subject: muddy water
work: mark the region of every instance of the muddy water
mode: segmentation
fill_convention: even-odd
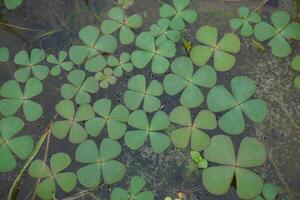
[[[283,188],[279,199],[300,200],[300,111],[300,90],[296,90],[292,84],[292,79],[296,74],[289,69],[290,60],[300,51],[299,43],[292,45],[295,50],[290,57],[283,59],[278,59],[272,56],[270,52],[260,53],[253,46],[250,39],[241,38],[242,50],[237,56],[237,65],[229,72],[218,74],[218,83],[228,85],[232,77],[236,75],[246,75],[257,82],[257,96],[266,101],[270,112],[266,121],[260,125],[247,122],[247,130],[245,134],[257,137],[264,142],[268,150],[268,161],[261,167],[255,169],[266,181],[274,183]],[[28,50],[34,47],[42,48],[49,53],[55,53],[61,50],[68,50],[71,44],[79,43],[77,32],[86,25],[91,24],[98,26],[100,21],[106,16],[108,9],[114,5],[112,0],[25,0],[21,7],[15,11],[6,11],[1,0],[0,5],[0,20],[4,23],[25,27],[33,30],[28,30],[0,25],[0,46],[8,46],[12,55],[22,49]],[[147,145],[135,152],[131,151],[123,144],[123,151],[120,160],[125,163],[128,169],[126,177],[117,186],[127,187],[131,176],[136,175],[142,175],[147,180],[147,189],[154,191],[157,199],[161,200],[166,196],[176,196],[177,191],[184,191],[189,199],[210,199],[234,200],[238,199],[233,188],[224,196],[214,196],[205,191],[201,182],[201,173],[189,170],[189,152],[171,148],[162,155],[155,155]],[[193,36],[199,26],[207,24],[217,26],[221,33],[231,31],[228,25],[228,20],[234,16],[237,8],[242,5],[246,5],[253,9],[261,2],[257,0],[242,1],[234,0],[230,1],[206,0],[192,0],[193,6],[199,13],[198,21],[190,26],[184,35],[192,41],[196,41]],[[51,77],[44,81],[44,92],[35,100],[44,106],[44,114],[41,119],[34,123],[27,124],[22,133],[31,134],[36,142],[55,114],[54,106],[60,99],[59,88],[65,81],[64,73],[59,79]],[[135,70],[118,80],[117,84],[99,92],[92,100],[102,97],[112,98],[114,105],[122,101],[122,95],[126,88],[127,80],[135,74],[146,74],[149,80],[156,79],[162,81],[162,76],[153,75],[150,69]],[[135,4],[129,9],[129,13],[137,12],[146,17],[142,29],[146,30],[151,24],[156,22],[159,17],[158,13],[159,1],[153,0],[135,0]],[[10,186],[24,162],[19,162],[18,167],[10,173],[0,174],[0,200],[5,199]],[[67,152],[73,159],[76,146],[65,140],[58,140],[52,137],[49,151],[49,155],[62,151]],[[264,6],[261,13],[266,20],[274,10],[280,9],[292,11],[292,0],[281,0],[276,4]],[[26,175],[20,187],[18,199],[23,200],[30,200],[35,181]],[[0,84],[12,78],[16,67],[11,61],[0,66]],[[100,189],[89,193],[80,199],[109,199],[109,194],[112,188],[104,186]],[[179,103],[177,96],[171,98],[164,94],[161,99],[165,111],[168,112]],[[61,200],[85,189],[79,185],[72,193],[67,195],[59,191],[57,198]],[[135,46],[129,47],[119,47],[118,53],[125,51],[131,52]],[[69,170],[75,170],[82,165],[74,162]],[[182,47],[178,47],[178,55],[184,55],[185,51]],[[244,135],[233,139],[236,146]],[[209,132],[211,136],[220,133],[220,130]],[[42,149],[38,157],[43,158],[44,149]],[[21,112],[16,114],[22,116]],[[193,110],[194,114],[198,110]]]

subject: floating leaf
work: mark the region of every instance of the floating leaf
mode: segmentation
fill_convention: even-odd
[[[104,98],[96,101],[93,107],[94,111],[101,117],[96,117],[89,120],[85,122],[85,127],[88,133],[93,136],[96,137],[100,135],[105,125],[107,126],[107,130],[109,138],[113,140],[115,140],[119,139],[125,134],[127,127],[125,123],[128,121],[129,113],[129,112],[126,107],[122,105],[118,105],[112,109],[112,104],[111,100]]]
[[[191,150],[190,155],[192,159],[197,165],[198,168],[200,168],[204,169],[208,167],[208,162],[207,160],[202,158],[201,154],[197,151],[192,151]]]
[[[272,50],[272,54],[277,57],[285,57],[289,55],[292,51],[292,50],[288,41],[292,40],[292,39],[296,40],[300,40],[300,26],[299,24],[295,22],[291,22],[291,18],[289,14],[287,12],[283,11],[277,11],[272,14],[271,19],[272,24],[267,23],[265,22],[261,22],[256,25],[254,29],[254,34],[257,40],[262,41],[260,42],[269,41],[268,44],[270,46]]]
[[[10,10],[14,10],[15,9],[19,6],[21,5],[23,0],[4,0],[5,7]]]
[[[92,106],[88,104],[81,105],[75,112],[75,107],[73,102],[69,100],[61,100],[55,107],[56,112],[66,120],[58,121],[54,122],[52,126],[52,133],[55,137],[59,139],[64,139],[69,133],[69,141],[72,143],[80,143],[86,139],[87,137],[87,133],[86,131],[81,124],[81,122],[84,122],[91,119],[95,116]]]
[[[29,168],[29,174],[33,177],[37,178],[41,178],[41,182],[37,186],[36,191],[38,196],[42,199],[48,200],[52,199],[56,192],[56,184],[58,184],[63,191],[68,193],[72,191],[75,187],[77,182],[76,175],[71,172],[62,172],[67,168],[68,168],[71,163],[71,159],[69,155],[65,153],[60,152],[55,154],[51,156],[50,161],[50,168],[41,160],[34,160],[31,164]]]
[[[124,164],[114,159],[120,155],[122,147],[118,142],[106,138],[101,141],[99,150],[96,144],[93,140],[87,140],[80,144],[77,149],[75,155],[77,161],[88,165],[81,168],[77,171],[77,176],[80,183],[85,187],[90,188],[98,186],[102,180],[107,184],[113,184],[122,180],[125,174],[126,170]]]
[[[12,170],[16,167],[17,163],[15,157],[24,160],[30,155],[33,149],[34,145],[33,139],[29,136],[20,136],[14,137],[18,132],[22,130],[24,126],[24,122],[20,119],[16,117],[10,116],[11,117],[7,117],[0,120],[0,155],[1,153],[0,160],[0,173],[4,172],[8,172]]]
[[[96,79],[94,77],[90,77],[86,78],[86,74],[83,70],[75,69],[76,70],[72,70],[68,75],[67,78],[70,83],[66,83],[62,85],[60,92],[62,97],[66,99],[71,99],[74,97],[77,104],[81,105],[89,103],[91,101],[91,97],[89,93],[93,93],[92,94],[96,93],[99,89],[98,83]]]
[[[158,44],[159,44],[167,40],[169,40],[175,43],[179,42],[181,39],[181,32],[178,30],[169,30],[170,20],[166,18],[162,18],[158,20],[157,24],[154,24],[150,26],[150,31],[149,31],[152,36],[157,37],[156,42]]]
[[[170,24],[170,28],[177,30],[183,30],[185,27],[185,22],[189,23],[190,24],[196,21],[198,15],[196,11],[194,10],[186,9],[189,5],[190,4],[190,0],[173,0],[173,3],[174,7],[171,6],[171,5],[164,3],[162,5],[159,10],[160,14],[160,17],[167,18],[171,18]]]
[[[0,47],[0,62],[7,62],[9,58],[9,51],[7,47]]]
[[[163,88],[161,84],[156,80],[151,81],[148,86],[147,88],[146,84],[146,80],[145,76],[141,75],[136,75],[129,80],[128,85],[128,89],[130,90],[125,91],[124,96],[124,100],[125,104],[129,109],[134,110],[138,109],[142,103],[143,101],[143,110],[146,112],[153,112],[157,110],[158,110],[161,105],[160,101],[157,97],[161,95],[163,92]]]
[[[80,30],[79,35],[80,39],[83,41],[84,45],[78,45],[72,46],[69,50],[69,54],[70,58],[76,65],[85,64],[85,70],[92,72],[98,72],[105,68],[107,64],[103,54],[110,54],[114,53],[117,47],[117,41],[113,36],[109,35],[100,35],[100,31],[96,27],[92,26],[86,26]]]
[[[47,62],[54,64],[54,65],[50,71],[50,74],[54,76],[58,76],[61,72],[61,70],[63,70],[70,71],[73,67],[74,64],[73,63],[69,61],[65,61],[68,55],[69,54],[65,51],[60,51],[57,59],[53,54],[52,56],[52,54],[47,57]]]
[[[239,17],[240,18],[234,18],[230,20],[230,27],[235,31],[239,29],[241,29],[240,32],[241,35],[247,37],[251,36],[253,33],[253,29],[251,25],[252,24],[256,24],[260,22],[261,22],[261,18],[259,14],[256,12],[250,12],[249,8],[247,7],[241,7],[238,9]]]
[[[267,107],[264,101],[259,99],[249,99],[254,95],[256,88],[254,81],[244,76],[236,76],[231,80],[231,84],[232,96],[230,93],[224,86],[220,85],[216,86],[209,91],[207,98],[207,104],[209,109],[213,112],[221,112],[226,111],[218,121],[219,127],[225,132],[232,135],[238,135],[244,132],[245,128],[245,121],[243,113],[252,121],[256,123],[260,123],[266,118],[267,114]]]
[[[132,131],[127,131],[124,138],[127,145],[131,150],[136,150],[142,147],[148,137],[149,137],[151,147],[154,153],[161,153],[165,151],[170,145],[170,141],[168,136],[162,132],[169,127],[170,122],[168,116],[162,111],[158,111],[154,114],[150,123],[147,118],[147,114],[142,110],[137,110],[130,114],[128,122],[129,125],[136,129]]]
[[[232,182],[234,176],[235,176],[237,185],[236,187],[238,196],[242,199],[253,199],[262,192],[263,186],[263,182],[261,178],[255,173],[245,168],[254,167],[262,165],[266,159],[266,151],[264,145],[256,139],[251,137],[245,137],[241,142],[237,156],[237,160],[235,155],[233,143],[229,137],[224,135],[217,135],[212,138],[209,147],[204,151],[204,155],[207,160],[222,165],[218,166],[215,166],[204,169],[202,179],[204,185],[207,190],[213,194],[218,195],[226,194],[229,189]]]
[[[96,81],[99,81],[99,86],[102,88],[108,88],[110,84],[111,85],[112,85],[116,83],[117,79],[113,74],[114,73],[112,69],[108,68],[105,68],[103,71],[103,73],[101,72],[96,73],[95,78]]]
[[[213,113],[207,110],[203,110],[198,113],[194,121],[192,121],[191,114],[188,108],[183,106],[179,106],[174,108],[170,114],[170,121],[174,123],[180,127],[177,128],[171,131],[171,140],[174,146],[182,149],[187,147],[191,143],[191,149],[196,151],[200,151],[206,149],[209,144],[210,140],[209,136],[201,130],[212,130],[216,128],[217,124],[215,117]]]
[[[204,97],[199,87],[206,87],[210,88],[214,86],[217,80],[216,72],[212,67],[208,66],[203,66],[197,70],[198,71],[193,72],[193,65],[191,61],[188,57],[179,57],[174,60],[171,65],[171,69],[173,73],[166,75],[164,79],[163,84],[166,93],[172,96],[176,95],[182,91],[180,99],[181,104],[187,107],[192,108],[199,106],[204,100]]]
[[[107,60],[109,66],[114,67],[114,76],[119,77],[123,76],[124,71],[127,72],[129,72],[133,70],[133,66],[131,62],[130,61],[131,57],[129,53],[125,52],[123,52],[120,56],[119,60],[114,56],[109,56]]]
[[[129,44],[133,42],[135,38],[135,35],[131,29],[136,29],[142,26],[143,21],[142,17],[138,14],[134,14],[128,17],[126,15],[123,9],[119,7],[113,7],[113,8],[109,10],[108,15],[110,19],[106,20],[104,20],[101,24],[101,29],[104,34],[111,34],[116,31],[120,29],[119,36],[119,37],[121,44]]]
[[[202,26],[197,30],[196,37],[199,42],[203,44],[199,45],[196,45],[191,49],[190,54],[191,58],[195,64],[200,66],[206,64],[211,57],[213,57],[214,66],[216,70],[221,72],[230,70],[234,65],[236,61],[235,57],[231,54],[240,52],[240,41],[238,37],[233,33],[226,33],[218,42],[218,31],[216,27],[208,26]]]
[[[300,55],[296,56],[293,60],[291,64],[292,69],[298,72],[300,72],[300,56],[298,56]],[[300,76],[299,76],[295,78],[294,81],[294,85],[298,88],[300,89]]]
[[[17,53],[14,58],[14,63],[21,67],[21,68],[17,70],[14,74],[15,79],[19,82],[25,83],[29,78],[31,73],[32,72],[35,78],[40,79],[38,80],[43,80],[49,75],[49,71],[48,67],[40,63],[45,59],[46,55],[44,51],[39,49],[34,49],[31,51],[30,58],[28,52],[24,51],[24,50]]]
[[[132,53],[131,62],[138,68],[144,68],[152,59],[151,66],[152,72],[158,74],[162,74],[166,72],[168,70],[169,66],[169,60],[166,58],[171,58],[175,56],[176,51],[175,44],[172,42],[168,40],[164,41],[160,43],[159,44],[155,43],[155,38],[148,32],[144,32],[140,34],[139,34],[136,39],[136,46],[142,49],[143,50],[137,50]]]
[[[278,195],[279,191],[279,188],[275,185],[271,183],[268,183],[264,185],[262,195],[263,193],[264,200],[275,200]]]
[[[131,179],[130,184],[128,191],[118,187],[114,188],[111,194],[111,200],[154,200],[154,196],[152,192],[148,191],[142,191],[146,183],[144,179],[141,177],[137,176],[133,176]]]
[[[24,92],[22,92],[21,88],[18,82],[14,80],[10,80],[4,83],[0,89],[0,95],[4,98],[0,100],[0,110],[1,114],[5,116],[9,116],[15,114],[19,109],[22,105],[24,116],[27,121],[34,121],[40,118],[43,112],[41,105],[31,100],[34,97],[38,95],[42,92],[43,88],[42,82],[35,78],[29,78],[25,85]]]

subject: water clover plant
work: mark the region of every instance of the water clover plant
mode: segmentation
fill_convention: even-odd
[[[137,176],[133,176],[131,179],[130,184],[128,191],[118,187],[114,188],[111,194],[111,200],[154,200],[154,197],[153,192],[149,191],[142,191],[146,184],[146,181],[141,177]]]
[[[215,69],[221,72],[230,70],[234,65],[237,59],[231,54],[240,52],[240,41],[236,34],[232,33],[226,33],[218,42],[218,31],[216,27],[206,25],[199,28],[196,33],[196,39],[203,44],[193,46],[190,52],[190,56],[194,63],[200,66],[206,64],[211,57],[213,57],[213,61]]]
[[[296,56],[293,60],[291,64],[292,69],[298,72],[300,72],[300,55]],[[300,76],[297,76],[294,80],[294,84],[296,87],[300,89]]]
[[[104,72],[97,72],[95,75],[95,80],[99,82],[99,86],[102,88],[108,88],[110,84],[111,85],[112,85],[116,83],[117,79],[114,75],[114,73],[112,69],[110,68],[106,68],[102,71]]]
[[[157,111],[153,116],[149,124],[146,112],[142,110],[137,110],[130,114],[128,121],[128,124],[136,130],[127,131],[124,138],[125,142],[130,149],[136,150],[142,147],[148,137],[149,137],[151,148],[154,153],[161,153],[165,151],[170,145],[170,141],[168,135],[164,133],[163,134],[164,130],[168,128],[170,123],[168,115],[162,111]]]
[[[31,100],[33,97],[37,96],[41,93],[43,89],[43,85],[41,81],[35,78],[30,78],[26,83],[24,88],[24,92],[22,92],[21,88],[18,82],[14,80],[10,80],[6,82],[1,86],[0,90],[0,94],[3,98],[0,101],[0,113],[5,116],[9,116],[15,114],[19,109],[22,105],[24,115],[26,120],[31,122],[36,120],[40,118],[43,112],[43,109],[41,105]]]
[[[185,22],[190,23],[190,24],[196,21],[198,15],[196,11],[195,10],[185,9],[191,4],[190,0],[173,0],[173,3],[174,7],[166,3],[163,3],[159,9],[160,17],[165,18],[171,18],[170,24],[170,28],[177,30],[181,30],[185,29]]]
[[[203,66],[198,69],[193,73],[193,65],[191,60],[187,57],[178,57],[173,61],[171,65],[171,69],[173,73],[171,73],[165,76],[163,83],[164,88],[167,94],[174,96],[182,91],[180,98],[180,103],[187,107],[193,108],[198,106],[204,101],[204,97],[199,87],[205,87],[210,88],[214,86],[217,80],[216,72],[212,67],[208,66]]]
[[[197,168],[201,168],[204,169],[208,167],[208,161],[201,156],[200,152],[196,151],[191,151],[190,154],[191,157],[194,162],[197,166]]]
[[[69,100],[61,100],[55,107],[56,112],[62,117],[65,119],[63,120],[57,121],[53,123],[52,128],[52,133],[55,137],[59,139],[64,139],[69,133],[69,141],[72,143],[79,143],[83,141],[87,138],[87,133],[85,129],[83,127],[81,123],[91,119],[95,116],[93,108],[88,104],[86,104],[79,106],[77,110],[75,112],[75,106],[73,102]]]
[[[158,44],[162,43],[162,42],[167,40],[167,39],[175,43],[179,42],[181,39],[181,32],[178,30],[169,29],[170,21],[170,20],[166,18],[162,18],[158,20],[157,24],[154,24],[150,26],[150,31],[149,31],[152,36],[157,37],[156,42]]]
[[[263,188],[262,194],[257,196],[254,200],[275,200],[278,195],[280,188],[279,188],[275,185],[271,183],[268,183],[264,185]]]
[[[60,75],[62,69],[63,70],[70,71],[73,67],[74,64],[72,62],[68,61],[66,61],[68,54],[66,51],[60,51],[57,58],[53,55],[52,54],[47,57],[47,62],[54,64],[54,65],[50,71],[50,74],[54,76],[56,76]]]
[[[89,93],[96,93],[99,89],[98,83],[96,79],[93,76],[86,78],[86,74],[83,70],[75,69],[76,70],[72,70],[67,76],[67,80],[71,83],[66,83],[62,85],[60,92],[62,97],[66,99],[71,99],[75,97],[75,102],[80,105],[89,103],[91,101],[91,97]]]
[[[211,111],[205,110],[200,111],[196,116],[194,120],[192,120],[191,114],[188,108],[182,106],[178,106],[173,109],[169,115],[170,121],[176,125],[175,129],[171,131],[171,135],[170,137],[173,144],[175,146],[182,149],[187,148],[188,145],[191,144],[191,149],[195,151],[200,151],[206,149],[209,144],[210,140],[209,136],[201,130],[212,130],[216,128],[217,124],[215,116]]]
[[[60,152],[55,154],[51,156],[50,161],[50,167],[47,166],[44,161],[38,159],[33,161],[30,166],[28,171],[31,176],[36,178],[40,178],[41,182],[37,185],[36,192],[39,197],[44,200],[50,200],[55,197],[56,189],[56,184],[65,192],[71,192],[75,188],[77,181],[76,175],[71,172],[64,172],[66,168],[70,166],[71,162],[71,158],[68,154]]]
[[[229,189],[235,176],[237,193],[240,199],[254,199],[259,194],[260,194],[263,188],[263,181],[260,176],[246,168],[250,168],[260,166],[266,161],[266,151],[264,145],[255,138],[249,137],[245,137],[240,144],[238,152],[236,157],[233,143],[229,137],[224,135],[217,135],[212,138],[209,147],[204,152],[204,157],[209,161],[220,165],[209,167],[203,171],[202,180],[205,187],[210,193],[217,195],[225,194]]]
[[[153,80],[149,83],[147,88],[146,81],[146,77],[142,75],[136,75],[129,80],[127,85],[129,90],[125,91],[124,96],[124,102],[127,107],[132,110],[135,110],[139,108],[143,101],[143,109],[145,112],[149,112],[149,113],[157,110],[160,108],[161,104],[160,99],[159,101],[158,96],[162,95],[163,91],[163,88],[161,84],[157,80]]]
[[[260,22],[261,22],[261,18],[259,14],[253,10],[251,13],[248,7],[240,7],[238,10],[239,18],[234,18],[230,20],[230,27],[235,31],[239,29],[240,29],[240,34],[243,36],[248,37],[254,34],[252,33],[254,32],[251,24],[256,24]]]
[[[105,138],[101,142],[99,150],[96,143],[92,140],[87,140],[80,144],[76,150],[75,157],[77,161],[82,163],[86,165],[77,171],[77,176],[80,183],[84,186],[88,188],[96,187],[103,181],[107,184],[112,184],[118,182],[123,179],[126,171],[124,164],[114,159],[120,155],[122,148],[118,142]]]
[[[255,25],[254,32],[256,39],[262,42],[267,41],[269,41],[268,44],[271,48],[272,52],[273,55],[277,57],[285,57],[289,55],[292,51],[289,42],[292,39],[296,40],[300,40],[300,26],[299,24],[295,22],[291,22],[291,17],[287,12],[283,11],[277,11],[272,14],[271,19],[272,24],[263,21]]]
[[[216,86],[210,90],[207,96],[207,104],[209,109],[213,112],[222,112],[226,111],[218,121],[219,127],[225,132],[232,135],[237,135],[242,133],[245,129],[245,121],[243,113],[252,121],[256,123],[260,123],[266,118],[267,114],[267,107],[264,101],[260,99],[250,99],[254,94],[256,90],[256,85],[252,80],[245,76],[235,76],[231,81],[231,88],[232,94],[222,85]]]
[[[6,47],[0,47],[0,62],[7,62],[9,58],[9,49]]]
[[[85,45],[76,45],[72,46],[69,50],[69,57],[75,64],[79,65],[84,64],[87,71],[92,72],[97,72],[102,70],[107,64],[104,55],[114,53],[117,47],[117,41],[113,36],[109,35],[101,35],[99,29],[93,26],[89,25],[81,29],[79,33],[80,38]]]
[[[138,14],[134,14],[128,17],[126,15],[123,9],[119,7],[114,7],[109,10],[108,15],[108,17],[111,19],[105,20],[101,23],[101,29],[104,34],[111,34],[119,29],[120,29],[119,38],[121,44],[129,44],[133,42],[135,38],[135,35],[131,29],[136,29],[142,26],[143,21],[142,17]]]
[[[138,68],[144,68],[152,59],[151,66],[152,72],[158,74],[162,74],[166,72],[168,70],[169,66],[169,60],[166,58],[171,58],[175,56],[176,51],[175,44],[169,40],[167,40],[158,44],[155,42],[155,38],[148,32],[143,32],[137,36],[136,41],[135,43],[137,47],[141,48],[143,50],[135,50],[132,54],[131,60],[134,65]]]
[[[4,0],[5,7],[10,10],[14,10],[15,9],[19,6],[21,5],[23,0]]]
[[[29,136],[20,136],[14,137],[16,134],[22,130],[24,126],[24,122],[20,119],[16,117],[12,116],[1,119],[0,122],[0,173],[4,172],[8,172],[14,169],[17,165],[16,158],[19,158],[23,160],[27,158],[31,153],[33,149],[34,145],[33,139]]]
[[[128,109],[124,106],[120,104],[112,108],[112,104],[111,100],[106,98],[102,98],[102,99],[97,100],[93,106],[94,112],[100,116],[96,117],[89,120],[85,122],[85,127],[88,133],[93,136],[95,137],[99,136],[106,124],[109,138],[113,140],[116,140],[121,138],[125,133],[127,129],[127,127],[125,123],[128,121],[129,113]]]
[[[130,61],[131,59],[131,55],[129,53],[125,52],[121,53],[119,60],[114,56],[112,55],[107,58],[107,61],[108,65],[114,68],[114,73],[113,71],[114,76],[119,77],[123,76],[124,71],[125,72],[129,72],[133,70],[133,65]]]
[[[34,77],[40,80],[44,80],[49,74],[49,70],[47,66],[46,66],[40,63],[45,59],[46,55],[44,51],[39,49],[33,49],[30,54],[30,57],[28,53],[29,52],[27,52],[23,50],[17,53],[14,58],[14,63],[20,67],[21,68],[16,71],[15,70],[14,76],[17,81],[22,83],[26,82],[29,78],[32,72]]]

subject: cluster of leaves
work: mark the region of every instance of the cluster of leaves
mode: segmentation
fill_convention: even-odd
[[[111,200],[154,200],[154,196],[152,192],[148,191],[142,191],[146,184],[146,181],[141,177],[137,176],[133,176],[131,179],[128,191],[118,187],[114,188],[111,194]]]
[[[68,58],[68,53],[65,51],[60,51],[58,55],[58,58],[51,54],[47,57],[47,62],[48,62],[54,65],[50,71],[50,73],[52,76],[56,76],[60,75],[60,74],[62,70],[69,71],[73,68],[74,65],[75,64],[69,61],[66,61],[67,56]]]
[[[300,72],[300,56],[298,56],[300,55],[296,56],[293,60],[291,64],[292,69],[298,72]],[[297,76],[294,80],[294,84],[296,87],[300,89],[300,76]]]

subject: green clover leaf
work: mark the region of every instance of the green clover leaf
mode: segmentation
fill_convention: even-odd
[[[60,51],[57,59],[53,54],[52,56],[52,54],[47,57],[47,62],[54,64],[54,65],[50,71],[50,73],[52,76],[56,76],[60,75],[62,69],[68,71],[70,71],[72,69],[74,64],[73,63],[69,61],[65,61],[68,55],[69,54],[65,51]]]
[[[230,138],[224,135],[217,135],[212,138],[209,147],[204,152],[204,156],[208,161],[220,164],[203,170],[202,181],[205,187],[209,192],[215,195],[221,195],[227,193],[235,176],[237,186],[236,187],[237,193],[240,199],[253,199],[262,192],[263,186],[263,181],[260,176],[246,168],[256,167],[262,165],[266,159],[266,151],[263,144],[255,138],[249,137],[245,137],[240,144],[236,158],[233,144]]]
[[[0,62],[7,62],[9,58],[9,49],[6,47],[0,47]]]
[[[4,0],[5,7],[10,10],[14,10],[15,9],[21,5],[23,0]]]
[[[142,26],[143,21],[142,17],[138,14],[134,14],[128,17],[126,16],[124,11],[122,8],[118,7],[113,7],[108,13],[108,17],[111,19],[105,20],[101,23],[101,29],[104,34],[111,34],[119,29],[120,29],[119,36],[119,37],[121,44],[129,44],[133,42],[135,38],[135,35],[131,29],[136,29]]]
[[[191,108],[197,107],[204,101],[204,97],[199,87],[206,87],[210,88],[214,86],[217,80],[216,72],[212,67],[208,66],[204,66],[200,67],[197,71],[193,72],[193,65],[191,60],[187,57],[179,57],[174,60],[171,65],[171,69],[173,73],[171,73],[165,76],[163,83],[164,88],[167,94],[174,96],[182,91],[180,99],[180,103],[185,106]]]
[[[4,172],[8,172],[12,170],[16,167],[17,163],[15,157],[19,158],[22,160],[24,160],[29,157],[34,147],[34,143],[32,138],[29,136],[22,136],[14,137],[18,132],[22,130],[24,126],[24,122],[20,119],[16,117],[11,116],[1,119],[0,122],[0,173]]]
[[[143,101],[143,110],[146,112],[153,112],[157,110],[158,110],[161,105],[161,103],[159,99],[158,100],[158,96],[162,95],[163,91],[163,88],[161,84],[156,80],[151,81],[148,86],[147,88],[146,83],[146,77],[142,75],[137,75],[133,77],[128,81],[128,89],[130,90],[125,91],[124,96],[124,100],[125,104],[129,109],[134,110],[138,109],[142,103]]]
[[[124,52],[122,53],[121,54],[119,60],[114,56],[112,55],[107,58],[107,62],[109,66],[114,67],[114,73],[113,71],[114,76],[119,77],[123,76],[124,72],[131,72],[133,70],[133,66],[131,62],[130,63],[131,57],[130,53]]]
[[[9,116],[15,114],[19,109],[22,105],[24,115],[26,120],[32,122],[30,121],[35,121],[40,118],[43,112],[43,109],[41,105],[31,100],[34,97],[40,94],[43,89],[43,85],[41,81],[35,78],[29,78],[25,85],[24,92],[22,92],[21,88],[18,82],[14,80],[10,80],[4,83],[0,89],[0,95],[4,98],[0,100],[0,113],[5,116]]]
[[[298,56],[300,55],[296,56],[293,60],[291,64],[292,69],[298,72],[300,72],[300,56]],[[300,76],[297,76],[294,80],[294,84],[299,90],[300,88]]]
[[[106,68],[103,70],[103,74],[102,72],[97,72],[95,75],[95,80],[98,81],[99,81],[99,86],[102,88],[108,88],[110,84],[111,85],[112,85],[116,83],[117,79],[114,75],[114,73],[112,69],[110,68]]]
[[[80,144],[77,149],[75,155],[76,160],[87,165],[81,168],[77,172],[77,176],[80,183],[85,187],[90,188],[98,186],[102,180],[107,184],[113,184],[118,182],[122,180],[126,172],[126,168],[124,164],[114,159],[120,155],[122,148],[118,142],[106,138],[102,140],[99,150],[96,144],[93,140],[87,140]]]
[[[252,121],[256,123],[260,123],[266,118],[267,114],[267,107],[264,101],[259,99],[250,99],[254,94],[256,90],[256,85],[252,80],[245,76],[236,76],[231,80],[231,84],[232,96],[230,93],[224,86],[220,85],[216,86],[210,90],[207,96],[207,104],[209,109],[213,112],[221,112],[226,111],[218,121],[219,127],[225,132],[232,135],[238,135],[244,132],[245,128],[245,122],[244,118],[243,113]]]
[[[162,111],[158,111],[154,114],[150,123],[149,122],[146,113],[142,110],[137,110],[130,114],[128,121],[129,125],[136,129],[132,131],[127,131],[124,138],[127,145],[131,150],[136,150],[142,147],[148,137],[149,137],[151,148],[154,153],[161,153],[165,151],[170,145],[170,141],[168,135],[164,134],[162,131],[169,127],[170,122],[168,116]]]

